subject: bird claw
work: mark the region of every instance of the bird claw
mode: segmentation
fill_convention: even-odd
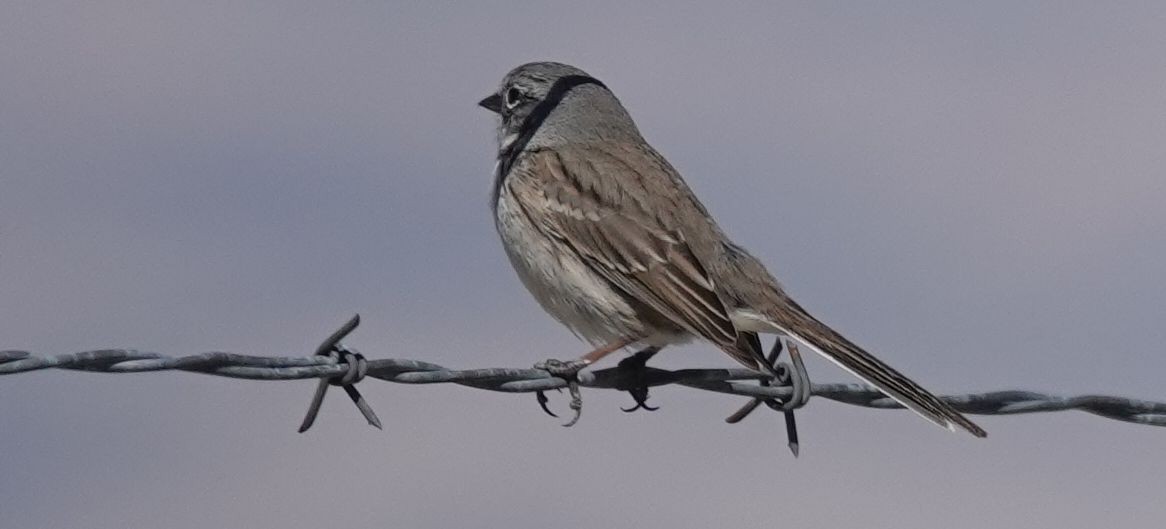
[[[549,400],[544,391],[536,391],[536,397],[537,401],[542,410],[547,414],[552,417],[558,418],[558,415],[551,411],[547,405]]]
[[[622,412],[629,413],[642,409],[651,412],[660,409],[646,404],[649,397],[649,387],[643,380],[647,361],[660,351],[659,347],[649,346],[622,360],[618,364],[619,368],[633,372],[638,380],[639,384],[626,390],[635,401],[635,406],[628,408],[620,408]]]
[[[553,376],[566,380],[571,398],[569,406],[574,413],[573,417],[561,426],[570,427],[577,423],[581,416],[582,404],[581,392],[579,388],[577,377],[578,372],[587,367],[588,362],[580,360],[574,360],[566,361],[554,359],[549,359],[535,364],[534,368],[546,371]],[[559,417],[550,411],[546,404],[548,400],[543,391],[537,391],[536,397],[540,406],[547,413],[553,417]]]
[[[582,402],[581,391],[580,391],[577,380],[569,380],[568,386],[571,397],[569,407],[574,413],[573,417],[566,423],[562,424],[563,427],[570,427],[577,423],[581,416]]]
[[[635,401],[635,406],[628,408],[620,408],[622,412],[629,413],[642,409],[650,412],[657,411],[660,407],[654,407],[647,404],[648,394],[648,386],[640,386],[642,387],[633,388],[627,391]]]

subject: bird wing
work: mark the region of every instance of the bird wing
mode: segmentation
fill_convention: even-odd
[[[528,174],[507,183],[520,199],[524,213],[548,236],[558,240],[578,254],[590,269],[624,292],[687,331],[722,346],[731,346],[737,342],[738,334],[725,306],[716,293],[713,281],[686,241],[684,232],[671,213],[662,215],[648,206],[649,192],[661,193],[651,197],[653,205],[669,204],[667,189],[653,189],[664,175],[649,173],[662,169],[646,154],[641,160],[627,158],[628,150],[614,151],[593,146],[579,146],[531,151],[521,171]]]

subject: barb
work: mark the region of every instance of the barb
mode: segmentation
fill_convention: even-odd
[[[308,410],[298,432],[302,433],[307,431],[314,422],[321,407],[329,385],[338,385],[342,387],[370,425],[382,430],[382,425],[376,415],[355,386],[367,374],[367,363],[363,355],[358,352],[351,351],[340,344],[341,340],[353,331],[360,323],[360,315],[355,315],[339,329],[322,342],[315,352],[317,356],[329,357],[345,363],[349,368],[343,376],[325,379],[321,378]]]
[[[324,390],[330,384],[344,387],[372,425],[380,427],[379,421],[353,386],[362,376],[402,384],[450,383],[497,392],[518,393],[542,392],[568,387],[568,381],[538,369],[494,368],[458,370],[423,361],[392,358],[369,360],[338,342],[357,326],[355,318],[322,344],[315,355],[282,357],[249,355],[224,352],[209,352],[176,357],[132,349],[103,349],[42,357],[20,349],[0,351],[0,376],[50,369],[113,373],[136,373],[173,370],[250,380],[290,380],[319,379]],[[752,397],[756,403],[784,403],[802,399],[791,386],[758,384],[767,376],[747,369],[693,369],[665,370],[622,361],[619,366],[579,373],[576,382],[581,387],[632,391],[638,405],[646,408],[647,388],[672,384],[707,391]],[[1005,415],[1073,410],[1079,410],[1110,419],[1153,426],[1166,426],[1166,403],[1102,395],[1063,397],[1028,391],[997,391],[940,397],[961,412],[982,415]],[[898,409],[902,406],[871,387],[860,384],[813,384],[809,384],[809,394],[852,405],[878,409]],[[310,426],[315,414],[311,409],[300,431]],[[319,389],[312,408],[317,409],[323,393]],[[784,411],[780,405],[773,406],[777,411]]]

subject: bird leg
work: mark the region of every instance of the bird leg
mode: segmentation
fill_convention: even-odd
[[[553,376],[566,380],[571,397],[570,409],[574,411],[574,417],[562,426],[568,427],[573,426],[579,419],[581,415],[582,403],[581,392],[578,385],[577,374],[584,368],[610,354],[634,342],[630,339],[620,339],[592,351],[574,360],[565,361],[554,359],[549,359],[535,364],[534,368],[546,371]],[[538,391],[535,396],[543,410],[552,416],[556,416],[546,406],[547,399],[543,391]]]

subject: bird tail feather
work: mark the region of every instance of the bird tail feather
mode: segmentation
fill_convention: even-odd
[[[938,425],[953,431],[957,426],[977,437],[987,437],[987,432],[968,419],[954,408],[896,370],[864,350],[809,314],[791,299],[784,296],[783,311],[767,319],[781,332],[803,344],[884,393],[915,413]]]

